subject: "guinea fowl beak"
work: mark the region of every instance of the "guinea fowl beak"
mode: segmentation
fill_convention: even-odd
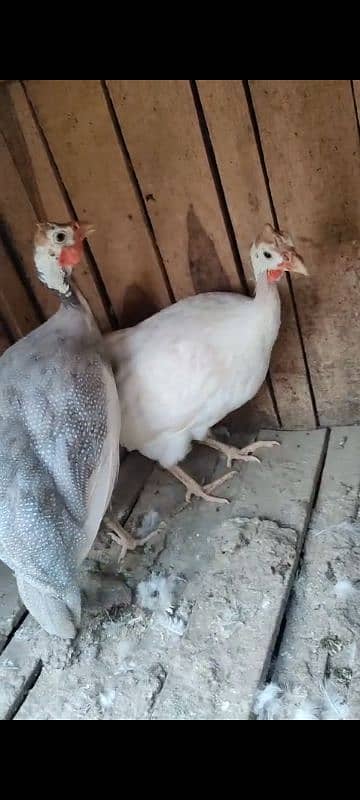
[[[95,226],[89,223],[78,223],[77,226],[81,240],[83,240],[93,233],[96,231]]]
[[[308,276],[308,271],[305,265],[301,256],[294,249],[286,251],[283,255],[284,255],[284,259],[279,268],[287,271],[297,273],[303,275]]]

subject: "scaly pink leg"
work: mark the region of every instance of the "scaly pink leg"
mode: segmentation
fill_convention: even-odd
[[[216,496],[212,496],[211,492],[224,483],[229,478],[236,474],[234,471],[228,473],[203,487],[183,470],[180,467],[176,466],[168,469],[168,472],[178,479],[183,484],[187,490],[186,495],[186,502],[189,502],[193,495],[206,501],[219,504],[220,503],[229,503],[229,500],[225,498],[220,498]]]
[[[222,443],[211,437],[207,437],[202,443],[220,452],[226,456],[227,460],[227,466],[231,468],[233,460],[239,460],[247,462],[251,461],[260,463],[259,459],[252,454],[259,448],[267,448],[280,446],[278,442],[274,441],[259,441],[252,443],[241,449]]]
[[[117,543],[121,548],[119,557],[119,561],[125,558],[128,551],[133,551],[138,547],[142,546],[151,539],[156,536],[159,531],[159,527],[146,536],[138,539],[129,534],[121,524],[116,520],[107,516],[104,520],[104,525],[111,539]]]

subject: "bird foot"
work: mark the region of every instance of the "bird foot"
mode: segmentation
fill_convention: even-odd
[[[276,441],[258,441],[251,443],[245,447],[240,449],[231,445],[229,445],[209,437],[210,438],[205,439],[203,443],[225,455],[227,459],[227,466],[231,468],[233,461],[256,462],[261,463],[259,459],[252,454],[259,448],[268,448],[276,446],[277,447],[281,445]]]
[[[155,537],[160,531],[160,526],[145,537],[140,538],[136,538],[129,533],[118,521],[110,517],[104,517],[104,525],[110,538],[120,547],[119,562],[124,559],[128,551],[135,551],[135,549],[144,545],[151,539]]]
[[[217,487],[221,485],[227,480],[236,474],[234,471],[227,473],[216,480],[204,486],[202,486],[183,470],[177,466],[168,470],[171,474],[179,480],[186,488],[186,502],[189,503],[193,495],[208,502],[219,504],[228,504],[229,500],[226,498],[222,498],[217,496],[213,496],[212,493]]]

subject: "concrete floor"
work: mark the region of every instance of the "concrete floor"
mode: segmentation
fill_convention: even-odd
[[[259,711],[261,718],[288,719],[360,719],[360,527],[343,523],[357,518],[360,481],[360,426],[308,432],[281,432],[275,436],[283,446],[261,452],[262,464],[236,465],[237,475],[218,492],[231,500],[227,507],[196,500],[185,506],[183,488],[168,475],[134,453],[123,464],[113,504],[120,519],[137,535],[162,522],[159,536],[118,564],[117,547],[101,535],[81,577],[86,595],[82,631],[74,644],[51,639],[23,612],[11,574],[0,565],[0,719],[32,720],[135,719],[253,719],[258,690],[269,681],[276,682],[277,705]],[[187,469],[204,483],[225,472],[225,461],[203,446],[195,448]],[[274,432],[261,431],[258,438],[274,438]],[[312,706],[308,717],[303,715],[304,703]]]

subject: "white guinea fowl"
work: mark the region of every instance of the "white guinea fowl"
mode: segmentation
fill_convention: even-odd
[[[106,339],[115,373],[122,411],[121,442],[128,450],[137,450],[149,458],[157,461],[185,485],[188,499],[194,495],[213,502],[226,501],[211,494],[230,474],[203,488],[178,466],[190,449],[193,439],[202,442],[226,455],[230,467],[232,460],[257,460],[253,454],[259,448],[278,444],[271,442],[256,442],[241,450],[209,438],[209,430],[228,414],[248,402],[258,391],[266,377],[272,350],[280,327],[280,301],[276,283],[286,271],[307,274],[302,260],[296,251],[290,237],[267,225],[251,247],[251,259],[256,279],[256,294],[254,298],[228,293],[206,293],[184,299],[161,311],[139,325],[109,335]]]
[[[90,227],[76,223],[62,225],[45,223],[39,225],[35,238],[35,261],[39,278],[62,299],[60,310],[42,326],[9,349],[0,360],[0,557],[15,573],[20,594],[26,607],[48,633],[72,638],[80,625],[81,602],[76,571],[90,549],[110,500],[118,469],[120,425],[120,406],[114,378],[99,330],[84,298],[70,284],[71,270],[81,259],[84,238]]]

